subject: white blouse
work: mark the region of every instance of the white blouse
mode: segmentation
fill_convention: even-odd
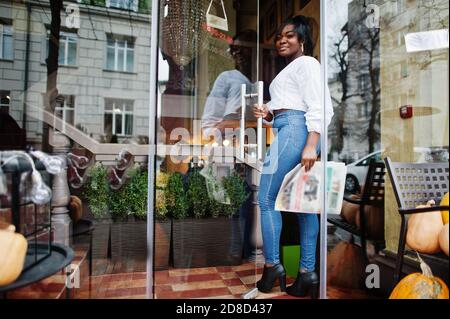
[[[267,106],[271,112],[278,109],[285,109],[300,110],[305,112],[306,124],[308,132],[315,131],[321,134],[322,106],[324,101],[322,91],[322,79],[320,67],[320,63],[314,58],[309,56],[302,56],[297,58],[286,66],[275,78],[269,87],[271,99]],[[333,113],[333,108],[328,87],[326,84],[326,92],[325,107],[327,126],[330,124]]]

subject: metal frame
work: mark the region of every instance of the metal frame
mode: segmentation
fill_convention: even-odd
[[[449,206],[437,206],[421,208],[415,208],[417,205],[422,204],[428,199],[440,200],[439,194],[444,195],[449,189],[448,179],[449,169],[449,162],[435,163],[407,163],[393,162],[388,156],[384,159],[398,205],[398,211],[401,218],[401,223],[398,246],[396,265],[394,276],[393,287],[399,282],[401,275],[405,252],[407,229],[407,220],[405,215],[435,211],[449,210]],[[448,256],[444,258],[448,261]]]
[[[319,297],[321,299],[327,299],[327,220],[327,208],[325,203],[327,203],[327,195],[325,185],[325,179],[327,171],[327,165],[323,165],[321,188],[322,196],[320,222],[320,230],[319,234],[320,238],[320,256],[318,260],[320,261],[320,274]],[[320,44],[321,52],[320,57],[322,80],[323,106],[325,106],[326,90],[327,86],[326,81],[328,80],[327,65],[328,65],[326,28],[327,23],[326,19],[327,13],[327,5],[326,0],[320,0]],[[322,133],[320,137],[321,147],[321,157],[326,164],[328,157],[328,145],[327,141],[328,137],[328,132],[326,124],[326,116],[325,107],[322,107]]]
[[[370,163],[364,187],[364,191],[360,200],[344,196],[344,200],[354,204],[359,205],[360,229],[358,229],[354,226],[346,222],[339,216],[334,217],[334,216],[328,218],[328,222],[335,225],[356,236],[360,237],[362,250],[367,259],[367,238],[367,233],[365,213],[364,209],[366,205],[376,206],[384,208],[385,189],[385,181],[384,177],[385,173],[385,164],[382,162],[374,162]]]
[[[159,30],[159,7],[160,1],[152,1],[151,42],[151,60],[150,65],[155,67],[150,69],[150,82],[149,89],[150,93],[149,128],[149,175],[148,194],[147,243],[148,247],[147,264],[147,295],[150,299],[154,297],[153,286],[153,245],[154,241],[153,237],[154,221],[153,217],[154,193],[154,188],[153,181],[155,177],[155,159],[156,139],[155,124],[157,101],[156,97],[157,83],[157,76],[158,70],[157,66]],[[320,217],[320,279],[320,293],[319,297],[322,299],[327,299],[326,292],[327,287],[326,282],[327,273],[326,270],[327,258],[327,216],[326,205],[327,195],[325,191],[325,184],[323,179],[322,184],[322,213]],[[320,0],[320,21],[321,73],[324,80],[322,86],[322,90],[325,94],[326,89],[327,71],[327,42],[325,34],[327,9],[325,0]],[[322,123],[321,146],[322,152],[321,157],[326,160],[328,156],[327,145],[328,131],[324,121]],[[325,179],[326,173],[326,166],[324,164],[322,178]],[[325,119],[326,114],[325,108],[322,108],[322,117]],[[258,119],[258,127],[260,122],[262,126],[262,119]],[[323,94],[325,100],[326,95]]]

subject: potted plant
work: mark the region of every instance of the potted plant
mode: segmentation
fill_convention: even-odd
[[[88,202],[89,209],[94,219],[95,228],[93,232],[93,245],[92,252],[93,258],[105,258],[110,256],[110,233],[111,217],[109,213],[108,203],[109,197],[109,188],[107,178],[107,171],[105,167],[99,163],[97,163],[89,170],[89,180],[85,185],[83,194]]]
[[[245,185],[243,180],[234,175],[224,178],[221,182],[229,201],[228,205],[216,200],[214,196],[208,193],[205,177],[195,170],[187,178],[187,194],[190,216],[182,215],[179,219],[174,219],[173,230],[173,237],[174,267],[177,268],[237,265],[242,262],[242,243],[238,219],[230,218],[235,214],[248,196],[245,190]]]
[[[111,227],[111,238],[112,258],[116,260],[125,259],[131,259],[145,263],[147,252],[147,221],[146,223],[147,210],[148,173],[146,169],[136,168],[129,171],[129,181],[117,191],[110,190],[109,197],[109,208],[114,221]]]
[[[167,186],[170,175],[164,172],[158,172],[156,178],[155,203],[155,220],[154,251],[154,266],[155,270],[163,270],[169,268],[170,251],[171,247],[172,225],[172,221],[169,217],[168,210],[166,203],[167,191]]]

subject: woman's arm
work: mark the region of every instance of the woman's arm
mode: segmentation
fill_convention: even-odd
[[[273,118],[273,116],[268,107],[267,104],[263,104],[263,105],[254,104],[253,107],[253,112],[255,117],[261,117],[265,120],[269,122],[271,122]]]
[[[301,162],[304,167],[305,165],[305,171],[307,172],[312,168],[314,164],[317,159],[317,146],[320,139],[320,135],[318,132],[312,131],[308,133],[308,135],[307,140],[301,156]]]

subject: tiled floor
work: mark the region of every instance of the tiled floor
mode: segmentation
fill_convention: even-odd
[[[255,283],[261,277],[263,265],[248,262],[238,266],[231,266],[185,269],[171,269],[154,272],[155,298],[160,299],[218,298],[241,298],[242,294],[255,287]],[[94,259],[92,276],[89,276],[87,249],[86,244],[76,244],[75,249],[75,256],[73,264],[78,267],[80,275],[80,287],[70,290],[70,297],[83,299],[126,298],[146,298],[146,292],[147,276],[145,270],[145,259],[137,260],[127,259],[120,261],[112,261],[108,259]],[[63,271],[38,283],[14,291],[7,294],[7,298],[42,298],[51,299],[69,297],[65,285],[66,277]],[[327,286],[328,299],[366,299],[375,297],[365,291],[353,290]],[[257,299],[271,298],[280,299],[289,299],[294,298],[282,292],[277,284],[270,294],[259,293]],[[293,282],[295,278],[287,278],[288,285]],[[337,242],[334,238],[330,238],[329,244]]]

